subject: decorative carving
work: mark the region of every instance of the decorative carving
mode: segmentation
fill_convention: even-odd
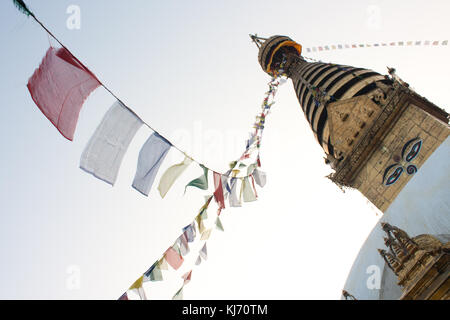
[[[345,300],[357,300],[354,296],[345,290],[343,290],[342,293],[343,297],[344,295]]]
[[[384,239],[385,245],[389,248],[389,252],[378,248],[378,251],[388,266],[398,278],[398,284],[403,287],[403,296],[399,299],[435,299],[450,298],[449,294],[445,288],[445,279],[450,275],[449,253],[447,249],[450,247],[450,243],[443,244],[437,238],[430,235],[421,235],[411,238],[404,230],[386,223],[381,223],[381,227],[387,235]],[[436,289],[442,287],[441,291]]]

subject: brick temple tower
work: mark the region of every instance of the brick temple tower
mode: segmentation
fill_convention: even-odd
[[[385,76],[371,70],[350,66],[319,62],[309,63],[301,55],[301,46],[286,36],[274,36],[267,39],[251,36],[259,48],[258,61],[265,72],[272,74],[282,67],[284,73],[292,80],[298,100],[306,118],[317,140],[325,152],[327,162],[335,171],[329,178],[338,185],[357,189],[376,206],[384,212],[411,178],[433,152],[449,136],[448,113],[412,91],[407,84],[397,77],[394,70],[390,70],[391,76]]]
[[[382,75],[371,70],[350,66],[319,62],[309,63],[301,56],[302,46],[286,36],[261,37],[250,36],[259,48],[258,60],[263,70],[270,75],[281,73],[291,79],[300,105],[316,139],[326,153],[325,161],[335,171],[328,177],[339,186],[357,189],[384,213],[364,243],[349,273],[341,299],[450,299],[450,163],[449,114],[415,92],[389,68],[389,75]],[[395,236],[385,237],[384,232],[388,226]],[[406,232],[415,236],[410,239]]]

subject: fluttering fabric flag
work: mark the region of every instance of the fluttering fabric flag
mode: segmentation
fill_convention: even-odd
[[[143,281],[162,281],[163,279],[161,270],[159,267],[158,262],[157,260],[144,274]]]
[[[161,270],[168,270],[168,266],[167,262],[163,256],[159,261],[158,259],[158,268]]]
[[[207,190],[208,188],[208,168],[200,164],[200,166],[203,170],[203,175],[198,178],[195,179],[188,183],[185,188],[185,193],[188,186],[191,186],[199,188],[203,190]]]
[[[169,247],[165,253],[165,259],[170,266],[174,269],[177,270],[182,264],[184,260],[180,253],[172,247]]]
[[[202,261],[201,256],[199,255],[196,260],[195,265],[200,265]]]
[[[132,186],[143,195],[148,196],[150,190],[160,166],[164,160],[171,146],[170,142],[169,142],[155,131],[147,140],[142,147],[139,154],[137,168],[134,180]]]
[[[182,233],[177,239],[177,243],[180,249],[181,255],[184,256],[188,254],[190,250],[189,247],[187,238],[185,234],[186,233]]]
[[[237,196],[237,185],[238,179],[236,178],[231,178],[230,184],[231,186],[231,191],[229,197],[229,203],[231,207],[241,207],[241,202],[239,198]]]
[[[187,226],[183,228],[183,231],[188,242],[192,242],[195,240],[196,232],[195,223],[193,222]]]
[[[207,249],[206,242],[200,251],[199,254],[201,257],[202,258],[205,260],[207,260]]]
[[[168,191],[171,187],[175,181],[187,168],[192,162],[193,161],[190,157],[186,156],[185,155],[185,159],[181,162],[182,163],[176,164],[168,168],[162,176],[158,187],[159,192],[162,198],[164,198]]]
[[[69,140],[73,140],[74,135],[80,111],[84,102],[91,92],[101,84],[92,72],[83,65],[68,51],[64,48],[56,48],[50,47],[47,51],[38,69],[35,70],[28,82],[27,86],[33,100],[41,111],[59,131],[63,136]]]
[[[220,219],[218,218],[220,217],[217,217],[215,223],[217,229],[221,231],[224,231],[224,229]]]
[[[198,214],[195,219],[197,223],[198,227],[198,229],[201,235],[204,232],[205,228],[203,221],[202,212]]]
[[[109,109],[85,148],[82,154],[80,164],[80,168],[100,179],[112,185],[115,183],[121,163],[131,141],[143,123],[138,117],[117,100]]]
[[[192,270],[189,270],[191,271],[185,273],[185,274],[182,275],[182,277],[184,280],[184,285],[185,285],[190,282],[192,273]]]
[[[129,300],[128,297],[127,293],[125,293],[127,292],[123,293],[121,297],[120,296],[118,300]]]
[[[141,299],[142,300],[147,300],[144,289],[143,288],[143,280],[144,276],[143,275],[135,281],[130,287],[129,290],[136,291],[137,293]]]
[[[201,240],[208,240],[212,231],[212,229],[207,229],[209,230],[204,231],[201,236]]]
[[[255,181],[261,188],[265,186],[266,182],[266,173],[257,169],[256,168],[253,172],[253,176],[255,180]]]
[[[172,299],[173,300],[183,300],[183,285],[175,294]]]
[[[240,198],[241,197],[242,198],[243,197],[244,202],[249,202],[257,200],[257,199],[253,191],[249,181],[248,178],[249,177],[244,177],[242,181]]]
[[[219,206],[219,209],[221,209],[225,208],[225,204],[224,195],[223,189],[222,176],[220,173],[214,172],[213,174],[215,190],[214,195],[214,197]]]
[[[28,16],[30,15],[34,16],[23,1],[24,0],[13,0],[14,5],[18,8],[18,10],[22,12],[23,13]]]

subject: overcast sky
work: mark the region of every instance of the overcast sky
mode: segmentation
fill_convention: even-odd
[[[194,1],[72,1],[28,0],[29,7],[80,60],[146,121],[192,156],[217,171],[226,171],[229,162],[241,154],[270,79],[257,64],[257,49],[247,35],[255,32],[262,36],[285,34],[306,47],[325,45],[420,40],[448,40],[450,2],[444,0],[416,1]],[[155,185],[148,198],[131,188],[139,150],[151,132],[143,127],[133,140],[123,161],[116,185],[112,187],[79,169],[80,154],[114,98],[101,88],[92,93],[82,108],[73,143],[64,139],[33,103],[26,88],[27,81],[42,59],[51,41],[38,25],[15,9],[11,1],[1,1],[0,6],[0,38],[4,45],[0,53],[2,76],[0,82],[3,104],[0,110],[0,213],[1,299],[117,299],[174,241],[184,226],[193,220],[207,193],[192,188],[183,196],[184,185],[202,172],[197,165],[192,165],[175,184],[165,199],[160,198]],[[267,185],[258,191],[259,199],[240,208],[226,209],[221,216],[225,232],[214,231],[208,243],[208,260],[193,269],[192,281],[184,289],[185,299],[338,299],[348,273],[361,245],[381,215],[358,191],[343,193],[325,177],[332,171],[323,161],[324,153],[315,139],[296,99],[292,82],[280,87],[271,116],[267,119],[261,154],[262,168],[267,174]],[[386,66],[395,67],[398,74],[420,94],[448,111],[449,46],[400,47],[349,49],[309,54],[316,59],[368,68],[386,74]],[[149,298],[171,298],[182,284],[180,275],[191,268],[198,248],[193,248],[181,270],[164,272],[164,282],[144,284]],[[68,8],[71,4],[80,7],[80,29],[67,28]],[[172,148],[155,181],[167,168],[184,158]]]

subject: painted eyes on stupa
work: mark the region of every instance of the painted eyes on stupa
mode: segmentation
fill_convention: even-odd
[[[404,170],[402,166],[397,164],[393,164],[395,165],[392,165],[385,170],[384,184],[387,186],[391,185],[397,181],[400,177],[403,171]]]
[[[412,160],[416,158],[420,151],[422,146],[423,142],[420,138],[416,138],[407,142],[404,146],[402,150],[402,161],[394,164],[386,168],[383,177],[383,183],[385,186],[389,186],[395,183],[400,177],[405,170],[408,175],[414,174],[418,171],[417,167],[413,164],[409,164]]]
[[[422,144],[422,140],[418,138],[408,141],[403,148],[402,153],[403,160],[406,162],[410,162],[411,161],[417,156],[420,151]]]

